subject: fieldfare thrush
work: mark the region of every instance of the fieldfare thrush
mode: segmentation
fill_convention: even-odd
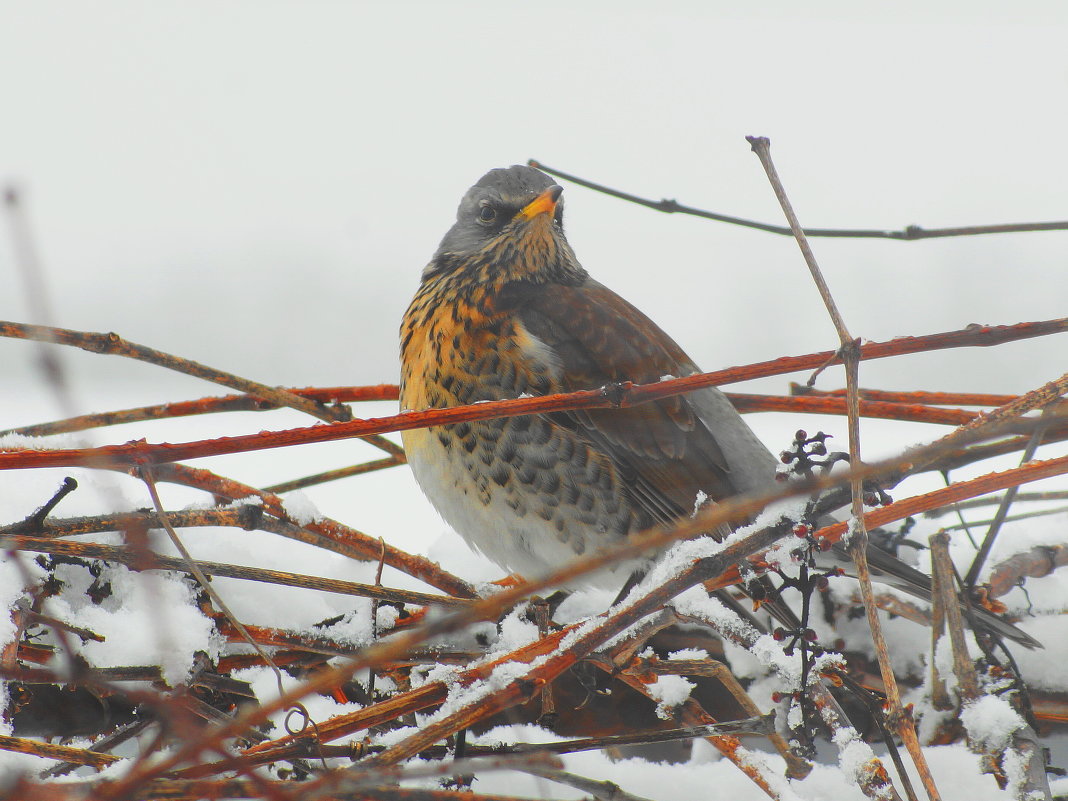
[[[479,421],[403,432],[408,461],[420,486],[446,522],[472,546],[506,570],[528,576],[543,575],[576,556],[608,548],[635,532],[691,515],[700,496],[719,502],[735,494],[766,490],[774,485],[777,461],[718,388],[709,388],[632,407],[576,411]],[[401,325],[401,407],[413,410],[597,388],[617,382],[647,383],[701,371],[670,337],[638,309],[591,277],[578,261],[562,230],[562,188],[536,168],[514,166],[490,171],[463,195],[455,221],[427,267]],[[872,547],[869,556],[875,579],[925,599],[930,597],[930,578],[882,550]],[[982,626],[1030,646],[1039,643],[1001,619],[982,611]],[[603,586],[621,587],[635,566],[631,563],[590,578]],[[827,556],[848,568],[852,561],[839,546]]]

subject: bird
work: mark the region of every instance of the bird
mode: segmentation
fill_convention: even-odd
[[[580,410],[467,422],[403,431],[403,445],[415,479],[438,513],[470,546],[507,571],[527,577],[540,577],[576,557],[602,551],[649,527],[675,522],[692,514],[699,498],[719,502],[735,495],[765,491],[775,486],[778,461],[719,389],[712,387],[631,407]],[[400,405],[406,411],[598,388],[627,381],[642,384],[702,372],[679,345],[643,312],[589,275],[579,262],[564,233],[562,187],[534,167],[517,165],[488,171],[462,197],[455,219],[425,269],[400,327]],[[889,553],[869,547],[874,578],[923,599],[930,599],[930,578]],[[1033,648],[1039,643],[996,615],[977,609],[985,627]],[[621,588],[636,566],[625,563],[589,576],[593,586]],[[830,555],[847,567],[853,562],[839,545]]]

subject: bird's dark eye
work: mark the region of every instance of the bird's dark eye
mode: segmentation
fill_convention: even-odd
[[[488,223],[493,221],[496,219],[497,213],[493,207],[489,205],[484,205],[480,208],[478,217],[481,222]]]

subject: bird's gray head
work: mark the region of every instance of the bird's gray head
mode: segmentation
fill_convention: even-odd
[[[491,170],[469,189],[462,199],[458,208],[456,222],[442,240],[435,258],[446,254],[455,256],[470,255],[481,251],[494,242],[520,236],[523,228],[537,218],[546,218],[553,231],[553,237],[563,241],[561,187],[543,172],[527,166],[516,165],[510,167]]]

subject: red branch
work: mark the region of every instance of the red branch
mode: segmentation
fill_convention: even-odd
[[[627,382],[613,387],[533,398],[488,402],[445,409],[403,413],[399,415],[279,431],[174,444],[137,442],[96,448],[41,451],[23,450],[0,453],[0,469],[17,469],[80,466],[113,468],[125,465],[157,464],[197,458],[360,437],[375,434],[484,419],[580,409],[632,406],[707,387],[819,367],[839,362],[835,352],[829,351],[804,356],[780,358],[772,361],[642,385]],[[974,326],[962,330],[919,337],[901,337],[887,342],[864,345],[861,350],[861,359],[873,359],[950,347],[988,346],[1021,339],[1068,331],[1068,317],[1057,320],[991,327]]]

